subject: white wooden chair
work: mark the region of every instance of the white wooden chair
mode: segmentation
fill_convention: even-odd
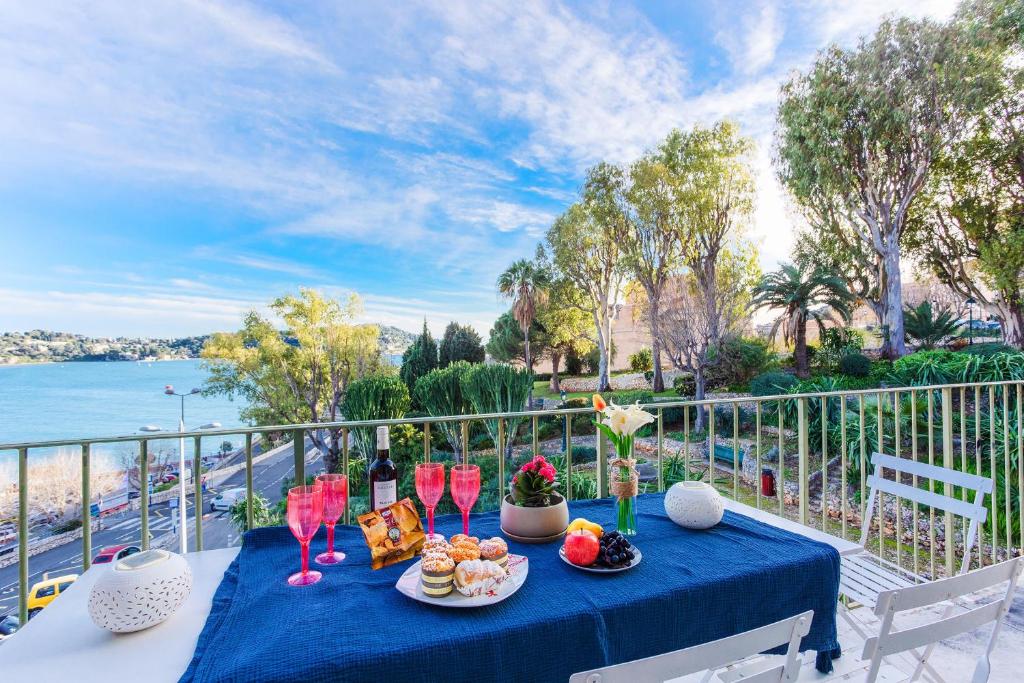
[[[709,681],[717,670],[736,663],[736,668],[720,673],[718,679],[724,682],[743,681],[747,683],[782,683],[796,680],[802,662],[798,650],[801,639],[809,633],[814,611],[808,611],[775,623],[715,641],[647,658],[573,674],[569,683],[614,683],[661,682],[699,672],[707,672],[700,681]],[[746,664],[739,661],[782,645],[789,645],[784,657],[761,657]]]
[[[938,681],[944,680],[926,660],[937,642],[993,623],[986,650],[979,658],[972,679],[972,683],[984,683],[989,679],[990,667],[989,657],[997,639],[1002,621],[1011,605],[1016,584],[1024,564],[1020,556],[1004,562],[950,578],[881,593],[874,611],[882,621],[880,634],[865,641],[862,658],[871,660],[867,683],[876,681],[882,659],[890,655],[911,651],[917,663],[915,670],[909,681],[915,681],[925,670]],[[961,598],[969,594],[999,585],[1008,581],[1007,589],[1003,598],[980,606],[973,606],[966,611],[950,618],[948,609],[942,619],[899,631],[892,631],[894,617],[898,612],[923,607]],[[922,654],[914,650],[928,645]]]
[[[883,492],[914,503],[926,505],[970,520],[964,543],[964,557],[959,570],[960,575],[968,570],[972,548],[977,537],[978,525],[986,519],[987,509],[984,505],[984,495],[992,493],[992,479],[880,453],[873,453],[871,461],[875,469],[868,479],[869,493],[862,525],[860,544],[865,551],[841,557],[840,593],[873,610],[877,606],[879,594],[927,582],[926,578],[916,575],[866,549],[876,501]],[[953,485],[972,492],[974,501],[966,501],[901,483],[899,474],[915,475],[919,478]],[[895,481],[886,479],[883,474],[884,469],[893,469],[897,474]],[[855,621],[843,612],[849,622],[863,637],[867,636]]]

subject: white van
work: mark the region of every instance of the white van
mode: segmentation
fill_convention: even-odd
[[[240,501],[245,499],[246,493],[246,488],[235,488],[217,494],[210,502],[210,512],[222,511],[228,510]]]

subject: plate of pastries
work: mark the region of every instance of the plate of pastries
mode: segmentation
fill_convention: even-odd
[[[505,540],[499,537],[484,539],[463,534],[457,534],[448,539],[439,535],[428,538],[423,545],[421,558],[402,575],[396,584],[398,590],[409,597],[425,603],[457,608],[476,607],[500,602],[517,591],[525,581],[528,573],[528,560],[525,556],[510,554]]]

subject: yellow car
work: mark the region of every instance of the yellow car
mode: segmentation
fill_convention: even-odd
[[[67,590],[78,577],[77,573],[48,579],[44,576],[44,580],[33,585],[28,597],[28,614],[30,619],[51,602],[60,594]]]

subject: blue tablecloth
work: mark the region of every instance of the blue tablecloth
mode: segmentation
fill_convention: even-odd
[[[568,566],[557,555],[560,544],[526,545],[510,543],[510,551],[530,557],[530,572],[524,587],[505,601],[485,608],[455,610],[419,603],[399,593],[393,586],[410,562],[372,571],[361,532],[355,527],[338,527],[336,543],[349,557],[339,566],[324,568],[320,583],[299,589],[286,585],[286,576],[299,568],[299,546],[285,526],[246,532],[242,549],[225,574],[183,681],[446,681],[566,681],[573,672],[644,657],[725,637],[811,609],[816,615],[801,648],[826,653],[837,649],[836,610],[841,559],[834,548],[729,512],[718,526],[708,531],[688,531],[672,523],[664,513],[661,493],[639,497],[639,534],[632,539],[645,555],[637,567],[616,575],[595,575]],[[611,500],[573,502],[571,514],[614,526]],[[499,534],[498,515],[494,512],[473,516],[470,531],[481,538]],[[439,517],[436,530],[447,535],[461,531],[460,517]],[[314,554],[326,546],[323,528],[313,542]]]

